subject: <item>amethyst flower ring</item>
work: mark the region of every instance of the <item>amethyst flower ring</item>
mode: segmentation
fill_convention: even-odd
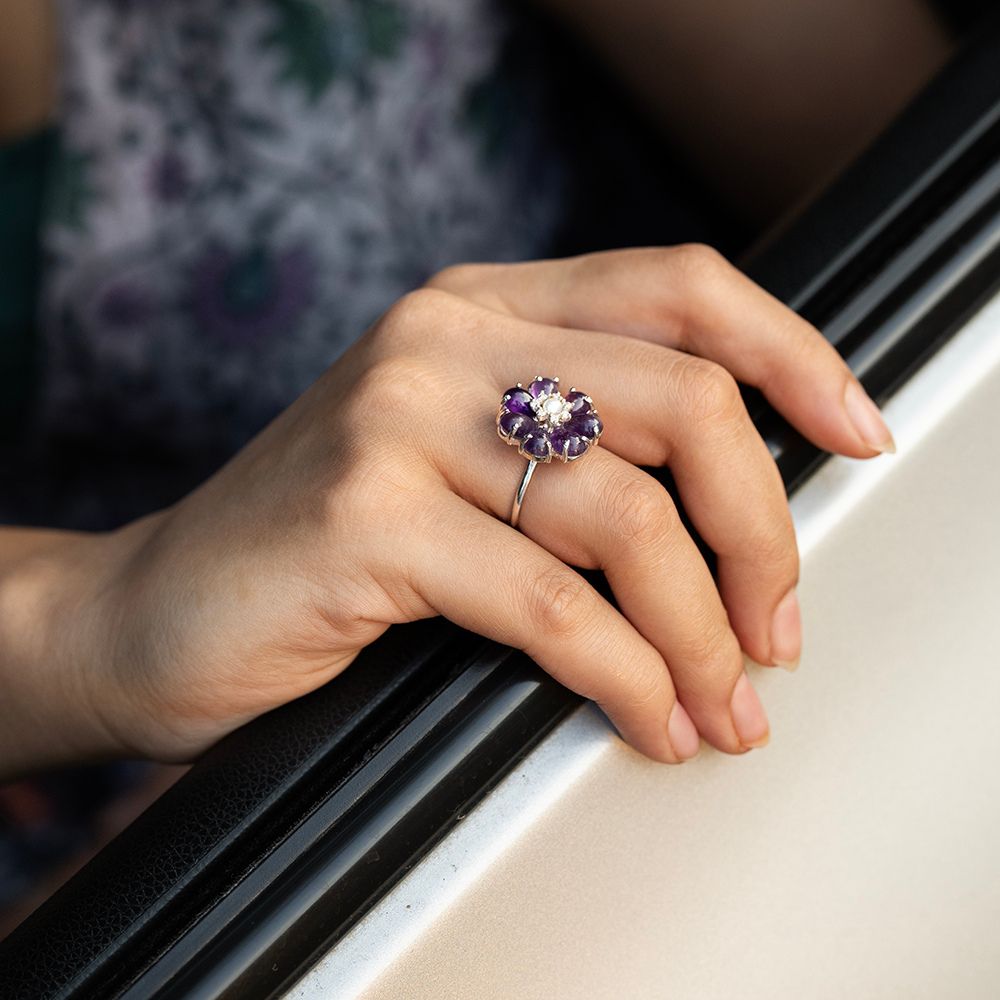
[[[558,378],[537,376],[526,388],[520,383],[503,393],[496,420],[498,434],[507,443],[518,448],[520,455],[529,461],[513,503],[510,522],[513,527],[517,526],[523,497],[536,465],[558,459],[564,462],[576,461],[597,445],[604,428],[591,397],[573,387],[564,397],[559,390]]]
[[[559,392],[558,378],[537,376],[526,388],[519,384],[503,393],[496,421],[499,436],[509,444],[518,447],[520,454],[530,461],[547,463],[554,458],[569,462],[580,458],[596,445],[604,428],[590,396],[573,388],[564,396]]]

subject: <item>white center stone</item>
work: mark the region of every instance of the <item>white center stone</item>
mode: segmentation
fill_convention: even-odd
[[[532,400],[532,407],[539,422],[550,427],[556,427],[566,422],[571,416],[570,405],[559,392],[555,391]]]

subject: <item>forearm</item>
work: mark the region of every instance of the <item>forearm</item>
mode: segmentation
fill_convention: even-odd
[[[110,757],[121,751],[106,727],[101,685],[95,677],[100,664],[93,661],[104,638],[98,596],[115,547],[106,536],[31,529],[1,528],[0,533],[0,765],[0,781],[31,770],[67,762]]]
[[[709,4],[666,0],[541,0],[579,28],[620,72],[704,176],[730,202],[758,221],[767,221],[804,196],[862,149],[947,59],[952,43],[923,0],[715,0]]]

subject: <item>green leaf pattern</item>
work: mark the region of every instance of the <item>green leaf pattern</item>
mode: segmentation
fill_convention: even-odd
[[[50,171],[48,183],[48,211],[53,219],[72,229],[83,230],[88,210],[99,195],[91,176],[94,158],[91,154],[67,147],[55,157],[54,168]]]
[[[373,60],[391,59],[397,55],[406,33],[406,20],[403,10],[390,0],[350,0],[332,12],[309,0],[273,0],[275,19],[274,27],[263,35],[261,41],[263,48],[279,50],[283,63],[281,79],[301,86],[310,101],[318,101],[335,81],[343,79],[351,80],[359,87],[364,87],[365,74]]]

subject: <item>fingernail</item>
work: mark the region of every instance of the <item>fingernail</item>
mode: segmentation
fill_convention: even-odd
[[[801,614],[796,592],[794,587],[779,603],[774,613],[771,629],[771,657],[774,665],[790,671],[797,669],[801,653],[802,638],[801,633]]]
[[[746,748],[759,748],[767,745],[770,733],[768,720],[764,709],[745,671],[739,679],[735,687],[731,703],[731,711],[734,727],[741,742]]]
[[[675,703],[668,720],[668,737],[676,755],[681,760],[687,760],[697,755],[700,749],[700,738],[698,732],[688,714],[680,703]]]
[[[859,383],[853,381],[848,384],[844,398],[845,409],[856,431],[866,445],[879,453],[895,453],[896,447],[892,434],[883,419],[880,410],[867,394]]]

